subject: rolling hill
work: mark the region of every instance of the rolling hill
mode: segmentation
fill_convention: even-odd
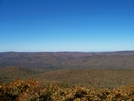
[[[134,72],[134,51],[123,51],[119,52],[108,52],[94,53],[72,52],[34,52],[36,53],[28,52],[6,52],[0,53],[0,83],[4,83],[2,82],[8,83],[18,78],[21,78],[22,80],[26,80],[30,78],[33,78],[41,83],[41,85],[45,85],[47,83],[67,83],[73,85],[89,85],[97,87],[104,87],[113,88],[118,87],[124,85],[134,85],[134,78],[133,80]]]
[[[16,66],[30,68],[50,68],[48,67],[61,68],[98,68],[102,67],[105,68],[134,68],[134,51],[120,51],[118,52],[101,52],[97,53],[93,52],[6,52],[0,53],[0,68],[3,67],[12,66]]]
[[[3,82],[7,82],[7,83],[17,79],[18,78],[22,78],[20,79],[27,80],[29,78],[33,78],[38,74],[40,73],[37,71],[31,70],[26,68],[18,67],[7,67],[5,68],[0,68],[0,83]]]

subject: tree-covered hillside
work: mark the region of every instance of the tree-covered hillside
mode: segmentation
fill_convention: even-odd
[[[134,53],[133,51],[129,51],[127,52],[123,51],[121,52],[108,52],[94,53],[86,52],[88,53],[80,52],[39,52],[35,53],[21,52],[23,53],[15,52],[10,52],[0,53],[0,68],[3,67],[12,66],[16,66],[30,68],[46,68],[50,67],[61,68],[98,68],[134,68]]]

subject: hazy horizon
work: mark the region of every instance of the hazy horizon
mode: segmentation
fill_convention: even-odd
[[[0,52],[8,52],[12,51],[17,52],[105,52],[126,51],[130,51],[134,50],[134,46],[132,45],[134,42],[134,5],[133,7],[134,1],[132,0],[0,0]]]
[[[115,51],[0,51],[0,53],[2,53],[6,52],[4,53],[9,52],[23,53],[44,53],[42,52],[47,53],[72,53],[70,52],[74,53],[76,52],[77,53],[104,53],[102,52],[106,53],[105,52],[111,53],[109,52],[134,52],[134,50],[119,50]]]

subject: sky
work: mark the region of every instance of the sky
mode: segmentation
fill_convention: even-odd
[[[113,51],[134,50],[134,0],[0,0],[0,52],[6,52],[10,51],[21,52],[52,52],[67,51],[92,52]]]

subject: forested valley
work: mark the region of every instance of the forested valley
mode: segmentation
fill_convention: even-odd
[[[108,52],[98,53],[66,52],[43,52],[31,53],[25,52],[21,53],[17,52],[8,52],[0,53],[0,101],[124,101],[133,101],[134,99],[134,51],[121,51],[119,52]]]

